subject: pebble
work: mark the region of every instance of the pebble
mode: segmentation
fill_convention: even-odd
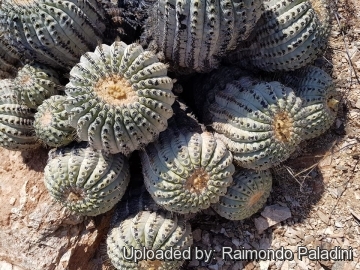
[[[264,210],[261,213],[262,216],[266,218],[270,226],[285,220],[291,217],[291,212],[289,208],[284,206],[276,205],[272,205],[270,206],[266,206]]]
[[[192,232],[193,238],[195,242],[199,242],[201,239],[201,233],[202,233],[201,229],[197,229]]]
[[[202,243],[208,246],[211,246],[210,239],[210,234],[207,232],[203,232],[202,235]]]

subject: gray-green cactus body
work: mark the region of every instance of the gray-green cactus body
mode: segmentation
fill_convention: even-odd
[[[313,66],[309,66],[298,70],[297,71],[284,74],[282,78],[283,83],[291,87],[295,90],[297,95],[303,99],[303,107],[304,115],[308,121],[308,123],[305,129],[305,134],[304,139],[310,139],[318,136],[325,132],[332,125],[336,118],[340,96],[336,89],[331,77],[324,71],[319,68]]]
[[[305,0],[285,1],[270,1],[264,2],[265,6],[265,12],[256,27],[252,36],[246,43],[250,45],[245,49],[239,49],[229,57],[234,58],[241,64],[245,60],[249,60],[251,64],[257,68],[270,72],[279,71],[286,71],[298,69],[312,62],[324,52],[326,45],[329,32],[329,23],[328,19],[320,20],[318,14],[312,7],[310,2]],[[324,12],[329,12],[325,8]]]
[[[68,124],[68,114],[65,108],[66,96],[55,95],[46,100],[39,106],[35,115],[34,127],[37,138],[41,140],[45,144],[52,147],[57,147],[66,145],[73,141],[74,141],[76,132],[75,129]]]
[[[31,108],[37,109],[38,106],[43,103],[43,101],[51,96],[58,94],[59,90],[63,89],[59,81],[58,76],[55,71],[40,65],[26,65],[19,70],[16,77],[13,82],[15,89],[19,92],[22,102]]]
[[[183,216],[176,215],[169,212],[161,211],[152,212],[150,211],[142,211],[118,223],[111,229],[106,241],[107,245],[107,253],[111,262],[116,269],[127,269],[136,270],[155,269],[160,270],[179,269],[184,260],[173,260],[145,259],[136,261],[133,259],[126,259],[125,257],[129,258],[134,249],[145,251],[153,251],[155,254],[160,251],[164,252],[171,249],[181,251],[185,250],[191,246],[193,242],[190,223],[185,220]]]
[[[37,148],[40,145],[36,138],[33,128],[33,124],[35,111],[21,102],[18,92],[14,90],[14,85],[13,80],[8,79],[0,80],[0,146],[10,150],[24,150]]]
[[[104,19],[104,15],[99,4],[96,0],[85,0],[81,1],[69,0],[40,0],[20,1],[4,0],[1,4],[0,19],[2,28],[6,30],[6,37],[14,43],[14,45],[32,55],[33,60],[47,64],[55,68],[69,68],[75,65],[82,53],[94,49],[101,38],[105,28]]]
[[[22,57],[18,50],[9,43],[4,37],[3,33],[0,30],[0,79],[14,78],[16,76],[18,67],[21,65],[21,57]]]
[[[262,208],[270,194],[272,187],[272,177],[269,170],[258,171],[247,169],[237,169],[233,176],[234,181],[231,186],[229,186],[225,195],[220,197],[220,199],[218,203],[212,205],[212,208],[220,215],[230,220],[241,220],[250,217]]]
[[[233,156],[226,148],[224,144],[221,140],[215,139],[211,133],[207,132],[200,133],[184,129],[180,129],[170,126],[167,130],[161,133],[158,141],[147,146],[141,154],[142,166],[145,185],[155,202],[162,206],[167,210],[185,214],[186,213],[194,213],[209,207],[211,203],[215,203],[219,200],[219,196],[225,194],[227,187],[231,184],[234,167],[232,163]]]
[[[95,216],[109,211],[121,198],[125,191],[130,179],[128,162],[125,156],[119,153],[115,155],[108,154],[100,150],[95,150],[84,143],[80,144],[74,144],[55,150],[51,150],[49,154],[49,160],[45,168],[44,175],[45,184],[52,197],[58,201],[71,211],[80,215]]]
[[[224,89],[215,93],[214,99],[211,104],[208,110],[208,120],[212,125],[216,132],[215,136],[223,141],[234,156],[234,161],[240,166],[252,169],[266,169],[276,165],[287,159],[301,141],[304,134],[304,128],[306,121],[302,108],[302,100],[296,96],[292,89],[283,85],[276,81],[268,82],[259,81],[250,77],[242,77],[239,79],[228,83]]]
[[[236,48],[239,42],[247,38],[263,12],[262,1],[258,0],[249,1],[227,0],[160,0],[155,3],[146,25],[144,37],[150,43],[150,47],[160,52],[164,55],[165,60],[171,62],[175,71],[179,68],[184,68],[191,71],[206,72],[216,68],[224,55],[228,51]]]
[[[159,133],[167,128],[167,121],[173,114],[171,106],[176,98],[171,91],[173,84],[172,80],[167,75],[167,68],[165,64],[160,63],[155,55],[149,51],[144,51],[140,45],[136,44],[127,45],[122,42],[116,42],[109,46],[104,44],[97,47],[94,53],[90,52],[81,57],[80,62],[70,71],[70,83],[66,85],[66,91],[68,98],[67,110],[69,114],[70,124],[76,128],[78,137],[82,140],[87,141],[96,149],[103,149],[108,152],[113,153],[121,152],[127,154],[144,146],[155,139]]]

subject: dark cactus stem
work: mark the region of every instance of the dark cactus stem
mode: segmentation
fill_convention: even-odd
[[[105,42],[108,40],[113,40],[118,37],[126,43],[130,43],[134,42],[139,39],[142,31],[143,26],[147,17],[147,11],[150,7],[153,4],[154,0],[121,0],[117,1],[103,0],[101,2],[105,10],[109,23],[107,26],[105,33]]]

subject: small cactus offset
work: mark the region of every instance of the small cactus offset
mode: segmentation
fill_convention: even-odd
[[[97,0],[85,0],[81,1],[69,0],[30,0],[26,1],[14,0],[4,0],[1,2],[0,19],[0,24],[6,34],[6,38],[10,40],[15,46],[31,55],[35,61],[47,64],[55,68],[60,68],[67,69],[74,65],[78,60],[82,53],[94,49],[101,37],[105,28],[104,19],[104,14]]]
[[[189,125],[182,125],[183,128],[178,128],[172,121],[170,127],[165,131],[160,134],[158,141],[147,146],[141,153],[141,159],[145,185],[155,202],[162,206],[168,210],[183,214],[190,213],[195,213],[210,206],[210,204],[218,201],[220,196],[225,194],[227,187],[232,183],[232,175],[235,169],[232,163],[232,155],[221,140],[214,138],[213,134],[208,132],[198,132],[185,127]],[[180,121],[185,120],[181,117]]]
[[[167,128],[167,121],[173,114],[171,106],[176,98],[171,91],[173,84],[172,79],[167,76],[167,68],[165,64],[160,63],[155,55],[149,51],[144,51],[140,45],[136,44],[127,45],[122,42],[116,42],[109,46],[104,44],[97,47],[94,53],[89,52],[82,56],[79,63],[70,71],[70,82],[66,86],[66,93],[68,97],[67,107],[70,123],[77,131],[77,136],[82,140],[87,141],[96,149],[103,149],[108,152],[129,154],[133,151],[141,148],[155,140],[159,133]]]
[[[257,171],[249,169],[237,169],[233,176],[234,181],[227,191],[225,195],[220,197],[220,199],[218,203],[212,205],[212,207],[218,214],[227,219],[232,220],[243,220],[253,215],[263,207],[270,194],[272,187],[272,178],[270,170]]]
[[[134,249],[138,250],[153,251],[154,254],[161,249],[164,252],[171,249],[181,251],[185,250],[193,245],[193,241],[190,223],[185,220],[183,216],[179,216],[171,213],[159,210],[155,212],[149,211],[142,211],[118,223],[112,228],[111,228],[106,241],[107,247],[107,254],[111,262],[116,269],[148,269],[167,270],[171,269],[176,270],[183,264],[184,260],[171,260],[147,259],[131,260],[124,258],[130,256]]]
[[[311,3],[305,0],[287,1],[281,1],[272,0],[264,2],[265,7],[265,11],[258,23],[253,33],[246,44],[249,44],[247,48],[240,48],[229,56],[241,65],[248,60],[255,67],[269,72],[280,71],[288,71],[300,68],[312,62],[321,55],[325,50],[329,33],[329,12],[326,8],[322,9],[323,14],[317,13],[312,7]]]
[[[51,96],[59,93],[59,90],[64,90],[59,81],[58,76],[55,71],[44,66],[38,65],[28,65],[28,64],[19,70],[17,75],[13,82],[15,89],[19,92],[22,102],[31,108],[37,109],[38,106],[43,103],[43,101]]]
[[[173,0],[159,0],[152,6],[143,37],[149,45],[149,47],[163,54],[165,60],[170,62],[174,71],[185,70],[200,72],[208,72],[217,67],[225,53],[236,48],[239,42],[247,38],[255,26],[263,11],[262,0],[246,0],[242,1],[232,0],[183,0],[179,1]]]
[[[49,159],[44,172],[44,177],[45,185],[53,198],[58,201],[71,211],[79,215],[94,216],[104,213],[110,210],[123,196],[130,179],[128,162],[125,156],[119,153],[115,155],[109,154],[102,151],[87,147],[85,143],[77,144],[75,143],[62,148],[54,149],[49,152]]]
[[[76,130],[68,124],[68,114],[65,108],[66,96],[55,95],[46,100],[39,106],[35,115],[34,127],[36,136],[42,143],[47,145],[51,147],[55,147],[64,146],[75,140]]]
[[[304,127],[307,123],[302,110],[302,100],[296,96],[293,90],[275,81],[269,82],[260,81],[249,77],[242,77],[239,79],[228,83],[224,89],[215,93],[214,100],[208,109],[208,120],[217,133],[214,135],[219,139],[223,140],[229,150],[233,153],[235,162],[240,166],[247,168],[261,170],[266,169],[279,164],[287,159],[301,141],[304,134]]]
[[[0,81],[0,146],[10,150],[24,150],[37,148],[40,144],[37,140],[33,129],[33,125],[35,110],[22,103],[18,92],[14,90],[14,85],[13,80],[5,79]]]
[[[283,83],[293,88],[298,96],[303,99],[303,107],[304,115],[308,121],[308,123],[305,128],[305,132],[304,139],[309,139],[314,138],[322,134],[327,130],[328,130],[335,120],[338,112],[338,104],[340,100],[340,95],[337,91],[331,77],[323,70],[314,66],[308,66],[296,71],[284,74],[282,78]]]

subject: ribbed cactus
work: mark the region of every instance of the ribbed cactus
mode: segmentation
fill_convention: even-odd
[[[168,210],[180,213],[194,213],[209,207],[211,203],[215,203],[219,200],[219,196],[225,194],[227,187],[231,184],[234,167],[232,163],[233,156],[226,148],[223,142],[217,139],[210,132],[198,132],[189,128],[189,124],[185,125],[178,125],[172,118],[170,126],[167,130],[161,133],[157,141],[148,145],[141,153],[141,159],[145,185],[155,202],[162,206]],[[184,121],[183,116],[179,121]],[[179,118],[179,113],[175,115]]]
[[[22,1],[4,0],[1,2],[0,17],[0,23],[2,28],[6,34],[6,38],[12,41],[14,45],[32,55],[33,60],[47,64],[55,68],[69,68],[77,62],[82,53],[94,49],[101,38],[105,28],[103,12],[97,0],[84,0],[80,1],[70,0],[36,0]]]
[[[265,82],[254,79],[250,77],[242,77],[237,80],[228,83],[224,89],[215,93],[214,99],[208,109],[207,119],[217,133],[215,136],[224,141],[228,149],[233,153],[235,162],[240,166],[252,169],[266,169],[276,165],[287,159],[296,148],[298,144],[302,141],[304,133],[304,127],[307,123],[302,108],[302,100],[296,96],[293,90],[275,81],[269,82]]]
[[[22,103],[18,92],[14,90],[13,80],[5,79],[0,81],[0,146],[12,150],[24,150],[37,148],[40,145],[35,136],[35,133],[33,129],[33,124],[35,111]]]
[[[325,7],[322,14],[318,14],[312,7],[310,2],[305,0],[285,1],[270,0],[264,2],[265,8],[265,12],[255,28],[254,32],[246,43],[250,46],[246,48],[240,48],[229,57],[231,62],[238,61],[241,66],[248,60],[254,67],[267,71],[277,71],[281,70],[286,71],[298,69],[312,62],[324,52],[329,34],[329,12]]]
[[[173,84],[172,79],[166,76],[167,68],[165,64],[160,63],[155,55],[149,51],[144,51],[140,45],[136,44],[127,45],[122,42],[116,42],[109,46],[104,44],[97,47],[94,53],[89,52],[82,56],[79,63],[70,71],[70,82],[66,86],[66,92],[68,96],[67,110],[69,114],[70,124],[77,129],[77,135],[81,140],[88,141],[95,149],[103,149],[111,153],[121,152],[127,154],[144,146],[155,139],[161,131],[165,130],[167,126],[167,121],[173,114],[171,106],[175,99],[171,91]]]
[[[4,79],[13,78],[16,76],[18,67],[22,66],[21,65],[21,60],[20,60],[22,56],[17,49],[12,46],[11,45],[4,37],[4,36],[1,30],[0,31],[0,79]]]
[[[65,108],[66,96],[55,95],[46,100],[39,106],[35,115],[34,127],[37,138],[43,143],[49,146],[53,147],[57,147],[66,145],[73,141],[76,133],[75,129],[68,124],[68,114]]]
[[[127,259],[124,257],[129,257],[134,249],[143,251],[152,250],[155,254],[161,250],[164,252],[171,249],[180,251],[180,252],[190,247],[193,242],[190,223],[185,220],[183,216],[178,216],[169,212],[159,211],[154,212],[146,211],[142,211],[135,215],[131,216],[125,220],[118,223],[111,229],[106,241],[107,245],[107,253],[111,262],[116,269],[148,269],[167,270],[171,269],[175,270],[180,268],[184,261],[178,260],[141,259],[137,262],[133,259]]]
[[[52,197],[58,201],[71,211],[80,215],[95,216],[109,211],[121,198],[125,191],[130,179],[128,162],[125,156],[119,153],[115,155],[107,154],[100,150],[95,150],[90,147],[86,147],[85,143],[74,144],[61,148],[51,150],[49,154],[49,160],[45,168],[44,175],[45,184]]]
[[[63,86],[60,84],[57,73],[51,69],[45,67],[40,65],[26,65],[19,70],[16,77],[13,82],[15,90],[19,92],[22,102],[31,108],[37,109],[37,108],[43,101],[51,96],[59,93],[59,90],[63,90]]]
[[[325,132],[334,123],[338,109],[338,104],[340,100],[340,95],[337,91],[331,77],[324,71],[319,68],[312,66],[308,66],[294,72],[287,73],[283,75],[282,80],[283,83],[293,88],[298,96],[303,99],[303,105],[304,115],[309,122],[306,126],[304,139],[310,139],[318,136]]]
[[[247,38],[255,26],[263,11],[262,0],[215,0],[211,1],[205,0],[159,0],[154,4],[145,27],[144,39],[148,42],[150,47],[160,52],[164,55],[165,60],[171,63],[175,72],[179,68],[183,68],[200,72],[208,72],[217,67],[221,59],[227,51],[235,49],[239,42]]]
[[[269,170],[260,171],[256,171],[248,169],[237,169],[233,176],[234,181],[227,191],[225,195],[220,197],[220,199],[218,203],[212,205],[212,208],[220,215],[230,220],[240,220],[245,219],[255,214],[258,210],[262,208],[270,194],[272,186],[272,177]]]

